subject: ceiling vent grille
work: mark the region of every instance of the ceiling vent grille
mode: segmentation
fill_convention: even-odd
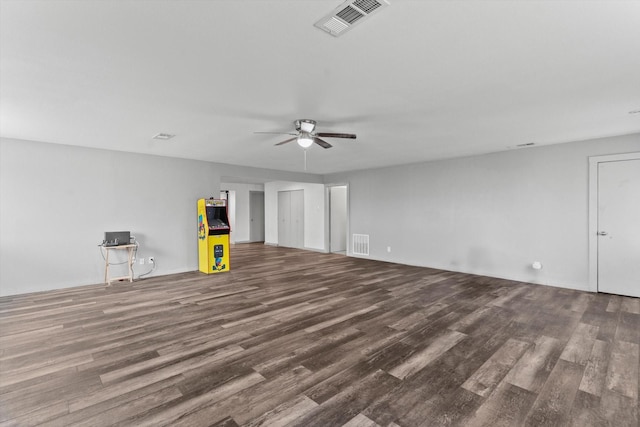
[[[352,3],[357,7],[357,8],[368,14],[369,14],[374,10],[381,6],[381,3],[375,0],[357,0]]]
[[[160,140],[168,140],[174,137],[175,135],[173,134],[163,133],[159,133],[153,137],[153,139]]]
[[[386,0],[352,0],[344,3],[337,7],[333,12],[319,20],[313,25],[336,37],[351,29],[354,26],[362,22],[373,13],[389,5]]]
[[[337,16],[349,24],[352,24],[365,15],[364,15],[351,6],[348,6],[341,11],[337,13]]]

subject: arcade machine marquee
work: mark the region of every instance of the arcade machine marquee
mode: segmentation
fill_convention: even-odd
[[[199,261],[199,271],[209,274],[227,271],[230,271],[229,241],[230,227],[227,212],[227,201],[223,199],[199,199],[197,204],[198,208],[198,239]]]

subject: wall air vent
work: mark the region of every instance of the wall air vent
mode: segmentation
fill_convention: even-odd
[[[352,255],[357,256],[357,255],[364,256],[369,256],[369,235],[361,234],[353,234],[352,241]]]
[[[344,33],[363,21],[375,12],[389,5],[386,0],[350,0],[337,7],[333,12],[319,20],[313,25],[336,37]]]

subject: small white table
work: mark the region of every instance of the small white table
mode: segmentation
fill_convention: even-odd
[[[134,249],[136,248],[136,244],[126,244],[128,245],[110,246],[103,246],[106,252],[105,261],[105,282],[107,286],[111,285],[112,281],[124,280],[128,280],[129,282],[133,282],[133,270],[132,266],[133,262]],[[128,276],[112,277],[109,276],[109,266],[110,268],[109,257],[111,250],[124,250],[127,249],[128,263]]]

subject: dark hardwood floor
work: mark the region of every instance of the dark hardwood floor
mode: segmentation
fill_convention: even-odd
[[[638,426],[640,299],[546,287],[498,279],[255,244],[232,246],[231,272],[208,276],[196,272],[117,283],[108,288],[98,285],[0,298],[0,425],[259,426],[522,426]]]

